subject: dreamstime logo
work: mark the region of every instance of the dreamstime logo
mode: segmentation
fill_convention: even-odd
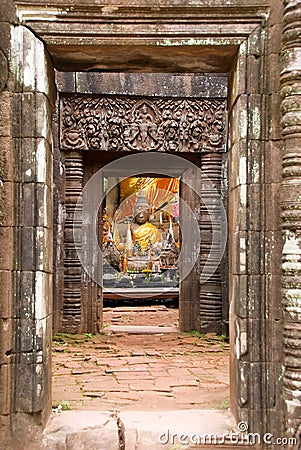
[[[99,210],[105,199],[106,194],[103,188],[103,181],[105,176],[116,177],[116,186],[121,178],[137,177],[145,173],[150,173],[156,177],[180,177],[182,185],[187,186],[192,190],[199,206],[193,209],[183,198],[179,198],[180,214],[179,224],[181,231],[181,249],[178,259],[180,283],[186,278],[197,263],[199,259],[201,240],[200,223],[200,204],[211,221],[211,247],[206,261],[203,265],[200,275],[200,282],[205,283],[214,274],[223,256],[227,240],[227,218],[225,209],[219,193],[207,175],[203,172],[196,165],[185,159],[171,154],[150,152],[135,154],[120,158],[108,164],[96,172],[89,180],[85,186],[75,208],[73,219],[73,235],[77,254],[85,271],[98,286],[103,286],[103,263],[104,255],[99,243],[98,228]]]
[[[266,446],[273,446],[277,445],[286,446],[293,446],[297,445],[297,438],[277,437],[271,433],[265,433],[264,435],[254,432],[248,432],[248,423],[241,421],[243,422],[238,423],[236,431],[230,431],[219,435],[215,433],[192,433],[174,432],[168,428],[164,432],[159,435],[159,443],[163,446],[168,445],[166,444],[180,446],[181,448],[192,445],[207,445],[205,446],[217,445],[221,446],[225,444],[228,446],[231,445],[246,446],[253,445],[251,446],[264,444]]]

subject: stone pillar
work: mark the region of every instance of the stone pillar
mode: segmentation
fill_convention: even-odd
[[[1,447],[9,448],[10,444],[11,416],[12,404],[11,380],[13,363],[13,327],[14,323],[13,304],[13,228],[14,224],[13,171],[14,164],[12,126],[12,96],[7,87],[9,76],[9,65],[8,61],[10,42],[9,38],[11,27],[3,10],[8,6],[4,0],[3,9],[0,14],[0,437]]]
[[[7,123],[11,124],[12,138],[12,147],[3,143],[6,152],[12,151],[7,157],[13,164],[9,177],[12,181],[12,205],[8,204],[8,189],[6,202],[10,210],[11,223],[5,229],[4,241],[8,247],[6,252],[12,272],[13,293],[12,318],[12,346],[5,351],[6,358],[11,358],[11,373],[4,382],[13,387],[10,396],[11,433],[14,439],[13,448],[22,448],[25,438],[27,445],[42,428],[51,412],[51,332],[52,298],[52,143],[51,117],[55,96],[52,66],[43,44],[33,33],[23,26],[12,26],[8,35],[11,36],[10,53],[9,81],[7,85],[10,91],[11,115]],[[10,109],[8,104],[5,115],[9,114]]]
[[[65,216],[64,239],[64,276],[62,326],[60,331],[65,332],[73,333],[82,331],[81,323],[82,307],[82,296],[81,292],[82,288],[82,266],[77,254],[73,237],[73,231],[74,213],[79,198],[82,192],[83,184],[83,156],[82,151],[78,151],[74,150],[66,153],[65,166]],[[81,227],[80,223],[76,226]]]
[[[213,232],[221,233],[220,224],[221,217],[220,214],[217,194],[221,194],[222,160],[223,154],[220,152],[212,153],[202,153],[201,167],[202,171],[209,179],[211,183],[207,188],[205,179],[202,188],[202,194],[207,202],[207,207],[201,204],[200,224],[201,240],[200,263],[200,273],[203,271],[210,253],[211,253],[211,265],[207,268],[210,270],[212,265],[218,264],[220,260],[221,242],[212,242]],[[200,284],[200,321],[199,328],[202,333],[213,332],[218,334],[222,334],[222,289],[221,270],[219,265],[218,267],[206,282]],[[216,190],[218,193],[212,192],[212,185]],[[221,238],[227,239],[227,235]]]
[[[179,319],[180,331],[190,331],[199,329],[200,287],[198,268],[196,264],[187,275],[183,276],[188,272],[187,268],[190,264],[191,254],[194,253],[196,262],[198,260],[199,242],[197,238],[192,231],[192,227],[190,221],[192,217],[185,217],[181,224],[182,240],[182,257],[179,266],[180,279],[182,280],[180,284]],[[200,199],[196,192],[200,192],[200,180],[197,176],[197,171],[193,168],[188,168],[182,176],[181,198],[189,206],[196,217],[199,217],[200,203]],[[180,202],[180,217],[184,217],[184,210],[182,210],[182,205]],[[189,187],[194,186],[196,193]]]
[[[281,204],[282,208],[282,224],[284,240],[283,255],[282,299],[284,318],[284,348],[285,358],[284,363],[285,367],[283,384],[283,395],[285,407],[285,430],[287,437],[294,437],[300,439],[301,395],[301,41],[300,37],[301,27],[301,4],[293,0],[284,0],[283,39],[281,53],[281,62],[282,130],[284,142],[283,175]],[[287,448],[299,448],[298,444]]]

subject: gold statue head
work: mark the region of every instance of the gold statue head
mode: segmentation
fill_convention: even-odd
[[[150,214],[150,206],[147,201],[143,192],[142,190],[139,194],[137,201],[134,207],[134,211],[135,221],[137,224],[141,225],[145,223],[149,220]]]

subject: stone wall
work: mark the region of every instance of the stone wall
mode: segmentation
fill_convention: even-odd
[[[6,445],[12,431],[22,439],[27,425],[40,427],[50,411],[50,340],[52,249],[52,166],[51,107],[54,101],[52,68],[39,36],[48,46],[57,67],[70,70],[99,69],[108,70],[108,53],[112,58],[110,67],[127,69],[125,60],[119,61],[121,45],[132,54],[131,70],[142,71],[141,62],[150,69],[155,62],[170,64],[170,58],[177,59],[176,70],[181,71],[188,62],[190,71],[217,70],[230,71],[229,157],[230,275],[230,296],[232,321],[231,384],[233,410],[238,420],[246,420],[251,430],[273,433],[278,436],[285,431],[287,436],[294,437],[300,432],[300,209],[299,201],[300,188],[300,43],[299,30],[300,5],[294,0],[232,0],[228,2],[212,0],[204,7],[203,2],[153,0],[144,5],[139,1],[121,2],[115,9],[115,1],[91,2],[94,8],[87,9],[83,2],[52,0],[43,5],[35,0],[17,2],[27,6],[17,20],[13,1],[2,1],[0,44],[0,241],[0,440]],[[284,232],[282,292],[281,287],[281,224]],[[45,20],[45,9],[54,4],[52,20]],[[72,26],[68,27],[65,21],[69,14],[68,3],[72,8]],[[280,85],[280,61],[282,20],[283,28],[282,64]],[[285,141],[283,169],[281,174],[282,147],[281,130]],[[29,13],[30,4],[34,5],[37,16],[33,20]],[[88,20],[82,21],[83,13],[88,15],[97,25],[96,29]],[[185,61],[180,58],[182,46],[188,51]],[[285,359],[282,352],[282,332],[284,328]],[[175,21],[175,13],[184,17],[180,24]],[[283,176],[281,206],[279,199],[279,188]],[[280,87],[282,98],[282,120],[280,108]],[[134,50],[135,38],[140,61]],[[142,16],[148,23],[138,23]],[[89,47],[93,35],[94,48]],[[133,16],[137,26],[133,31]],[[104,51],[110,43],[110,52]],[[114,21],[114,33],[110,22]],[[85,31],[85,40],[80,36]]]
[[[1,148],[0,167],[1,186],[0,263],[1,291],[0,310],[0,425],[1,445],[13,437],[13,448],[24,445],[24,429],[34,431],[45,423],[51,407],[51,320],[52,298],[52,144],[51,115],[54,99],[53,71],[43,44],[34,34],[25,27],[14,25],[14,16],[4,17],[1,26],[0,54],[1,66],[6,70],[1,74],[0,113],[1,118],[0,131]],[[6,13],[11,9],[9,1],[4,9]]]
[[[282,5],[280,1],[272,3],[267,25],[254,31],[240,47],[236,65],[230,75],[232,90],[230,109],[229,202],[229,262],[230,280],[229,285],[231,344],[231,404],[236,406],[236,415],[238,419],[247,421],[251,429],[260,432],[280,432],[282,425],[281,408],[282,348],[282,329],[283,325],[281,301],[281,250],[282,246],[279,203],[278,202],[281,178],[282,145],[280,124],[279,69],[280,37],[282,14]]]

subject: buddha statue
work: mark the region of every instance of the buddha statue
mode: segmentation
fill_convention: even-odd
[[[146,199],[142,191],[138,197],[138,199],[134,207],[134,220],[131,226],[131,231],[132,235],[133,245],[138,242],[142,252],[147,251],[151,246],[155,246],[161,242],[162,244],[162,235],[159,229],[153,224],[149,223],[150,213],[150,207],[146,200]]]

